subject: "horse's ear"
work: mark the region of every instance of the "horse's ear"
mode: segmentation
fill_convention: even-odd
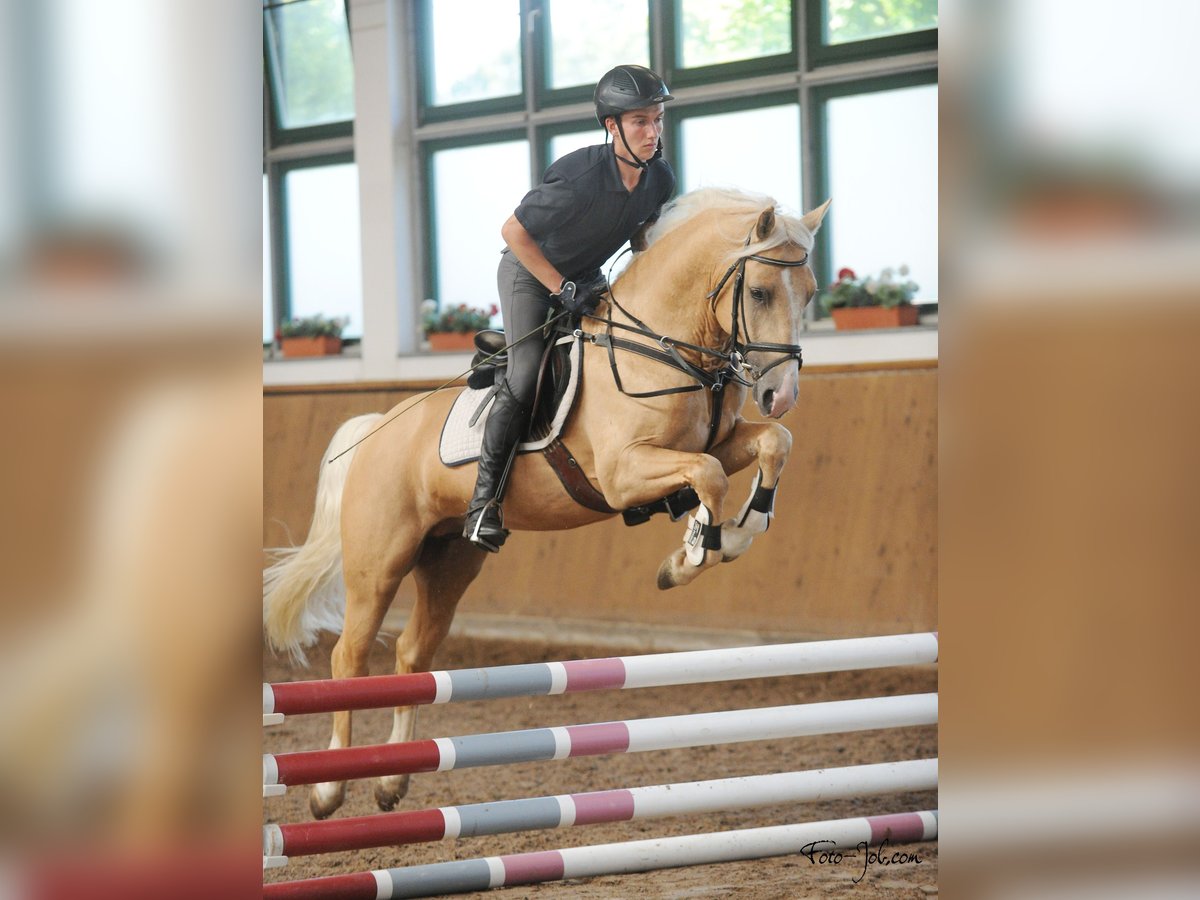
[[[801,219],[802,224],[811,232],[815,233],[819,228],[824,217],[831,203],[831,197],[818,207],[805,214]]]
[[[764,240],[770,236],[774,230],[775,226],[775,216],[774,207],[765,209],[760,215],[755,226],[755,233],[758,240]]]

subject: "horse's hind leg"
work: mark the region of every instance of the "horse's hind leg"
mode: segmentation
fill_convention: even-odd
[[[395,544],[393,564],[367,567],[356,563],[349,553],[344,563],[346,605],[343,631],[331,653],[331,674],[334,679],[367,675],[369,652],[401,582],[411,568],[419,546],[419,538],[414,535],[411,541]],[[327,818],[343,804],[346,792],[346,781],[333,781],[315,784],[310,792],[310,809],[315,818]],[[333,749],[351,746],[352,732],[351,712],[347,711],[333,713],[333,733],[329,747]]]
[[[487,554],[459,536],[426,539],[413,573],[417,589],[417,597],[410,617],[396,645],[396,673],[401,674],[429,670],[436,651],[448,633],[459,599],[478,574]],[[408,791],[409,774],[382,777],[376,789],[376,800],[381,810],[390,811]],[[397,707],[394,711],[394,724],[389,743],[412,740],[415,731],[416,707]]]

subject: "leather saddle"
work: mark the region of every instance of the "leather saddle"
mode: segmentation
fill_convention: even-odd
[[[525,440],[538,440],[548,434],[558,409],[569,385],[571,341],[559,342],[553,339],[548,342],[540,364],[532,418]],[[504,331],[490,330],[477,331],[474,340],[476,350],[472,360],[472,370],[467,381],[469,387],[478,390],[491,388],[503,380],[508,360]],[[563,337],[563,334],[554,333],[551,338]]]

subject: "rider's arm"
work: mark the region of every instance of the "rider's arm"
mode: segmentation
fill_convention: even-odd
[[[514,214],[502,225],[501,234],[511,251],[528,271],[553,293],[557,293],[564,279],[562,274],[546,258],[538,245]]]

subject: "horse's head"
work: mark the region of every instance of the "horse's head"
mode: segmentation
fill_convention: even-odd
[[[799,351],[803,312],[818,287],[808,260],[814,236],[829,206],[829,200],[799,219],[783,216],[772,206],[762,210],[753,224],[746,246],[736,251],[736,258],[744,261],[740,297],[735,270],[733,277],[717,297],[716,313],[720,322],[730,332],[745,358],[749,372],[754,379],[753,396],[762,415],[779,418],[794,406],[798,395]]]

